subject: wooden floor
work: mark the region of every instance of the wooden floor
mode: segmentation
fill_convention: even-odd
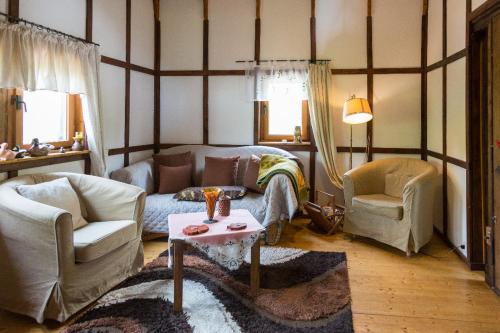
[[[348,261],[354,318],[355,332],[500,332],[500,298],[487,288],[484,282],[484,274],[479,272],[470,272],[455,254],[450,252],[444,243],[436,236],[422,251],[430,255],[420,254],[407,258],[405,254],[374,242],[362,239],[351,240],[343,234],[328,236],[317,235],[306,229],[304,220],[295,220],[293,225],[288,225],[283,234],[280,246],[293,247],[321,251],[346,251]],[[53,324],[38,325],[31,319],[0,311],[0,333],[9,332],[58,332],[58,327]],[[145,243],[145,262],[150,261],[166,248],[166,242],[151,241]]]

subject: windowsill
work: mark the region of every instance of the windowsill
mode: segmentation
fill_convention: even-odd
[[[6,172],[19,170],[55,164],[65,163],[75,161],[88,159],[90,155],[88,150],[83,151],[68,151],[64,153],[54,152],[46,156],[36,157],[26,157],[18,159],[4,161],[0,161],[0,172]]]
[[[310,142],[297,143],[291,142],[280,142],[260,141],[259,140],[258,145],[274,147],[290,151],[305,151],[305,152],[309,151],[309,152],[313,150],[313,148],[315,152],[317,150],[312,146]]]
[[[258,145],[270,145],[274,146],[281,145],[292,146],[290,145],[303,146],[309,146],[312,144],[309,142],[296,143],[289,141],[285,142],[279,141],[260,141],[259,140]]]

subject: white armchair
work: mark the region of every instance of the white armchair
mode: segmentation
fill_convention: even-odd
[[[143,251],[141,237],[145,192],[137,187],[102,178],[79,174],[63,173],[51,173],[16,177],[0,184],[0,308],[33,317],[40,323],[45,319],[52,319],[62,322],[81,309],[95,300],[129,276],[139,271],[143,264]],[[82,202],[82,214],[90,224],[74,231],[70,213],[66,211],[27,199],[17,193],[16,186],[34,184],[52,180],[66,176]]]
[[[432,238],[434,218],[437,214],[434,202],[437,188],[438,174],[436,168],[427,162],[415,159],[405,158],[392,158],[369,162],[344,174],[344,191],[346,211],[344,226],[344,232],[371,238],[400,249],[410,255],[412,251],[416,252]]]

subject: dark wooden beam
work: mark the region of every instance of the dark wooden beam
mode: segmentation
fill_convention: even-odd
[[[129,63],[113,58],[105,56],[101,56],[101,62],[107,64],[115,66],[122,68],[131,70],[151,75],[155,75],[155,71],[154,69],[150,69],[137,65]]]
[[[367,42],[366,46],[367,50],[367,67],[368,71],[367,76],[367,99],[371,108],[374,114],[373,101],[373,37],[372,12],[372,1],[368,0],[367,3]],[[367,143],[368,151],[367,158],[368,162],[373,160],[373,154],[372,150],[373,144],[373,119],[367,123]]]
[[[254,27],[254,60],[258,65],[260,62],[260,54],[261,32],[261,22],[260,18],[261,4],[261,0],[256,0],[256,9]],[[254,111],[253,134],[253,140],[255,145],[259,143],[260,114],[259,110],[260,106],[258,101],[254,101]]]
[[[8,3],[8,14],[17,18],[19,18],[19,0],[9,0]]]
[[[315,149],[310,150],[309,159],[309,179],[310,187],[309,196],[309,200],[313,202],[315,198],[316,186],[315,188],[316,172],[316,147],[314,135],[312,128],[310,119],[310,115],[308,113],[308,130],[310,134],[311,147]],[[311,62],[316,63],[316,22],[315,18],[316,10],[316,0],[310,0],[311,2],[310,32],[310,56]]]
[[[426,71],[429,72],[438,68],[440,68],[451,63],[456,61],[467,56],[467,49],[463,49],[447,57],[443,58],[443,60],[441,60],[426,67]]]
[[[93,0],[86,0],[86,33],[85,38],[88,42],[92,42],[93,22]]]
[[[159,15],[160,9],[159,0],[153,0],[154,16],[154,71],[155,69],[154,78],[154,152],[158,154],[160,149],[161,121],[161,92],[160,77],[161,55],[161,24]]]
[[[413,154],[417,155],[422,153],[420,148],[403,148],[381,147],[372,147],[371,149],[373,154]],[[350,153],[350,147],[338,146],[336,151],[339,153]],[[353,147],[353,153],[366,153],[366,147]]]
[[[130,144],[130,97],[131,93],[130,89],[131,72],[130,74],[131,52],[131,0],[126,0],[126,60],[127,68],[125,68],[125,101],[124,140],[124,144],[125,148],[128,148]],[[124,166],[129,166],[129,155],[128,150],[124,155]]]
[[[421,21],[421,141],[420,145],[421,147],[421,160],[427,160],[427,74],[426,70],[427,64],[428,42],[428,0],[423,0],[423,9]]]
[[[118,155],[135,152],[145,151],[150,150],[154,150],[156,145],[152,144],[148,144],[150,145],[128,146],[130,147],[117,148],[109,149],[108,152],[108,156]]]
[[[209,141],[209,78],[208,74],[209,62],[209,31],[208,8],[208,0],[203,0],[203,62],[203,115],[203,143],[208,145]]]
[[[442,0],[443,6],[442,31],[443,32],[442,45],[442,57],[443,61],[442,80],[442,97],[443,95],[442,104],[442,141],[443,161],[442,172],[443,182],[442,186],[443,196],[443,233],[445,237],[448,237],[448,188],[447,184],[448,180],[447,173],[447,61],[446,63],[447,55],[447,0]]]

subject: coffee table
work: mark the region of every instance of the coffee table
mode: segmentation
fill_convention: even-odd
[[[203,244],[203,246],[220,246],[229,242],[234,245],[235,242],[242,245],[251,243],[250,293],[255,296],[258,292],[260,281],[259,267],[260,263],[260,236],[265,230],[263,226],[254,218],[248,210],[241,209],[239,210],[231,210],[231,214],[227,217],[217,216],[216,218],[219,222],[209,225],[209,231],[203,234],[190,236],[183,234],[182,229],[189,225],[196,225],[203,224],[202,221],[206,219],[206,212],[177,214],[170,214],[168,218],[169,234],[169,242],[173,243],[174,253],[173,267],[174,283],[174,312],[178,312],[182,311],[183,280],[183,259],[184,249],[186,244]],[[247,223],[247,229],[236,231],[231,231],[226,228],[230,223]],[[247,240],[244,242],[238,242],[241,240]],[[248,251],[245,248],[243,252]]]

